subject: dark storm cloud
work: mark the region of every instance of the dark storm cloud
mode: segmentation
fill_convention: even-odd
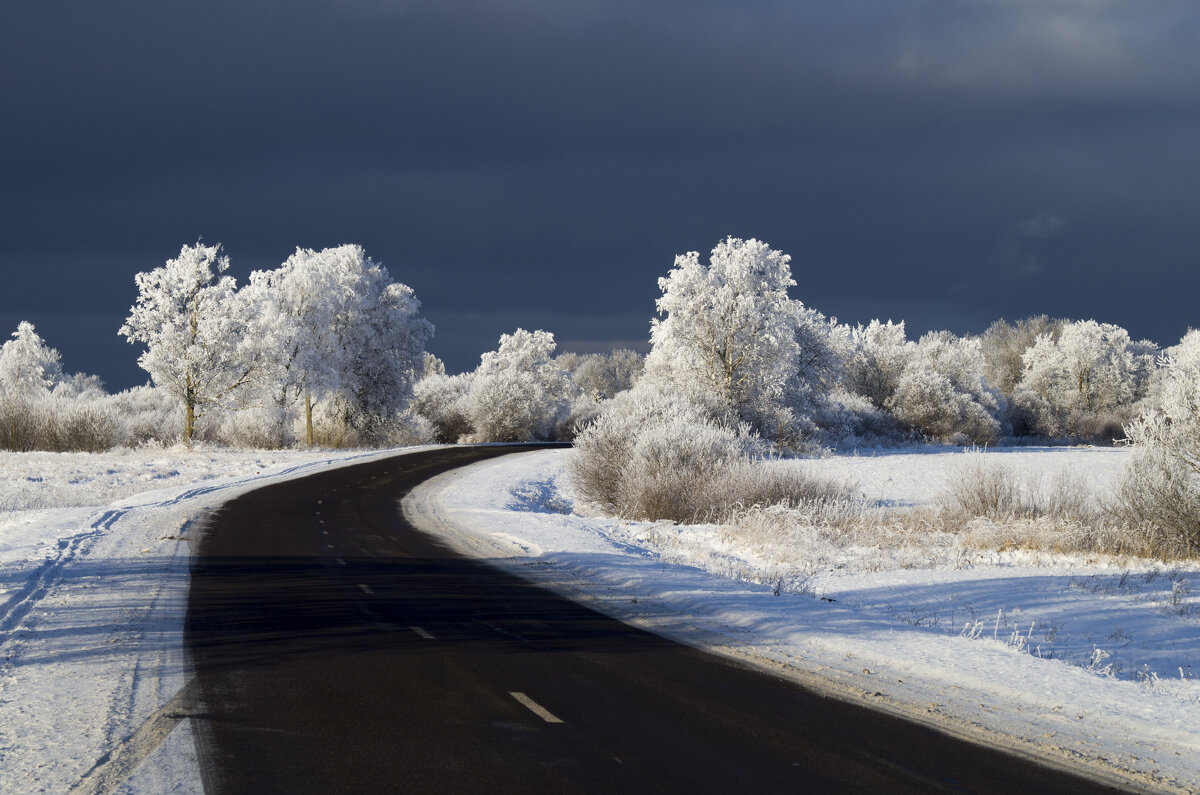
[[[792,254],[799,299],[842,319],[907,318],[911,332],[937,327],[976,332],[996,317],[1045,312],[1123,323],[1135,334],[1172,342],[1196,319],[1189,298],[1200,286],[1193,253],[1200,247],[1200,163],[1192,151],[1200,129],[1199,13],[1187,2],[783,2],[437,2],[69,3],[49,1],[0,10],[1,187],[0,192],[0,321],[31,318],[72,368],[101,372],[116,387],[141,379],[115,330],[134,297],[132,275],[156,265],[199,235],[225,244],[238,274],[280,263],[294,247],[359,242],[416,291],[439,330],[432,347],[455,369],[471,367],[502,331],[544,325],[577,345],[646,338],[656,286],[677,252],[709,249],[724,235],[757,236]]]

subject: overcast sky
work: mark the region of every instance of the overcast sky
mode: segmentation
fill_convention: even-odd
[[[586,350],[645,344],[657,286],[678,252],[710,250],[723,236],[756,237],[792,255],[796,298],[841,320],[906,319],[912,337],[932,328],[978,333],[994,320],[1039,313],[1120,323],[1136,336],[1171,344],[1200,319],[1200,5],[1190,0],[892,0],[685,2],[534,0],[297,0],[38,2],[0,5],[0,336],[30,319],[72,371],[97,372],[113,390],[145,381],[133,348],[116,334],[135,297],[134,274],[160,265],[198,237],[223,244],[241,284],[252,269],[276,267],[296,248],[357,242],[415,292],[438,331],[430,347],[454,370],[471,369],[500,334],[518,326],[553,330],[563,349]]]

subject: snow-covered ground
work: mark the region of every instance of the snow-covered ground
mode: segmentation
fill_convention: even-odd
[[[801,534],[771,539],[728,528],[620,522],[577,515],[563,469],[569,450],[509,456],[446,475],[416,493],[404,504],[407,514],[469,551],[654,630],[752,661],[838,694],[1021,751],[1134,774],[1136,784],[1155,789],[1200,790],[1200,683],[1190,679],[1200,657],[1200,567],[1025,551],[925,550],[910,544],[868,549]],[[105,454],[0,454],[0,792],[78,791],[177,792],[200,790],[189,724],[178,716],[188,694],[182,636],[191,537],[204,513],[248,489],[331,465],[395,453],[158,451]],[[825,476],[856,482],[871,499],[898,506],[927,504],[965,459],[957,451],[933,450],[830,457],[797,464]],[[1080,470],[1098,489],[1113,481],[1126,453],[1095,448],[990,452],[1021,471]]]
[[[127,451],[102,454],[0,453],[0,792],[64,792],[78,785],[81,792],[201,792],[189,724],[177,716],[186,706],[186,674],[182,640],[191,541],[196,535],[195,521],[215,506],[247,490],[338,463],[394,453],[188,451],[177,449]]]
[[[927,555],[909,539],[893,548],[860,549],[799,532],[785,545],[747,538],[731,528],[624,522],[577,515],[564,466],[570,450],[508,456],[445,475],[411,495],[404,505],[408,516],[461,548],[657,631],[774,667],[784,675],[972,737],[1067,764],[1087,766],[1150,789],[1200,790],[1200,680],[1200,599],[1200,566],[1047,552],[958,550],[947,555],[944,539]],[[951,474],[973,459],[945,448],[833,457],[789,464],[857,484],[870,499],[902,507],[934,502]],[[1053,475],[1066,466],[1101,491],[1116,480],[1127,453],[1123,450],[1090,448],[1020,449],[986,452],[1022,473]],[[804,562],[814,556],[836,565],[814,568]]]

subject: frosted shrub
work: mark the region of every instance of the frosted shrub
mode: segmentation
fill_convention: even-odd
[[[601,404],[594,399],[582,393],[577,395],[570,403],[566,414],[562,416],[556,424],[552,438],[559,441],[573,441],[579,430],[592,424],[597,418],[601,410]]]
[[[1164,374],[1157,405],[1125,428],[1128,438],[1136,447],[1127,465],[1119,491],[1117,509],[1119,515],[1132,526],[1157,535],[1186,554],[1200,553],[1200,331],[1190,330],[1177,346],[1169,350],[1164,358]]]
[[[266,407],[257,407],[244,410],[224,412],[217,416],[219,424],[215,434],[222,443],[235,447],[263,449],[277,449],[289,446],[295,443],[296,437],[294,426],[297,418],[283,406],[275,405]]]
[[[431,423],[437,441],[444,443],[454,443],[471,431],[471,422],[467,415],[464,399],[470,388],[471,374],[448,376],[443,373],[434,372],[416,383],[414,390],[414,396],[410,410]]]
[[[976,338],[959,338],[947,332],[932,332],[923,336],[915,345],[902,373],[885,405],[897,418],[927,438],[954,443],[984,444],[993,442],[1003,432],[998,417],[1004,404],[1004,398],[989,386],[983,376],[984,365],[980,340]]]
[[[577,436],[570,471],[576,493],[586,509],[633,519],[670,520],[683,523],[723,520],[742,507],[773,504],[796,505],[807,502],[845,497],[845,490],[814,480],[793,468],[772,466],[762,460],[764,445],[743,426],[734,430],[714,420],[708,411],[677,396],[666,396],[640,386],[607,403],[599,418]]]
[[[1010,416],[1015,434],[1052,438],[1071,436],[1071,429],[1077,426],[1077,418],[1069,411],[1056,405],[1046,398],[1026,388],[1018,388],[1011,402]]]
[[[821,511],[830,516],[844,511],[855,502],[852,489],[847,485],[817,478],[797,467],[762,460],[742,459],[729,473],[720,497],[721,502],[716,513],[724,522],[735,513],[749,508],[770,506]]]
[[[114,413],[100,401],[77,401],[61,399],[52,399],[49,423],[45,449],[57,452],[101,452],[116,447],[120,439],[120,424]]]
[[[887,401],[887,406],[896,418],[927,437],[948,442],[983,444],[994,442],[1000,432],[1000,424],[988,411],[968,394],[958,390],[949,379],[930,368],[910,367],[901,378],[894,393]]]
[[[475,442],[511,442],[550,438],[564,407],[552,402],[549,406],[545,401],[551,399],[540,390],[536,376],[530,372],[515,371],[506,373],[491,373],[475,376],[465,405],[473,430],[468,439]]]
[[[1169,558],[1181,555],[1179,547],[1151,528],[1132,526],[1114,517],[1107,504],[1093,494],[1081,477],[1064,469],[1048,480],[1034,477],[1022,478],[1010,468],[982,454],[953,478],[941,500],[941,510],[933,519],[933,525],[953,534],[966,546],[981,549],[1032,549],[1061,553],[1091,553]]]
[[[915,346],[907,341],[904,322],[895,323],[873,320],[866,326],[858,325],[850,334],[851,352],[846,361],[842,376],[842,386],[850,392],[865,397],[877,408],[882,408],[894,394],[908,363],[915,354]]]
[[[644,370],[644,358],[634,351],[623,349],[617,349],[608,354],[589,354],[577,357],[573,367],[570,371],[572,379],[585,396],[595,401],[610,399],[618,393],[632,388]]]
[[[0,397],[0,449],[24,452],[39,449],[38,440],[43,437],[46,420],[40,405],[45,401],[35,401],[20,398],[2,393]]]
[[[638,437],[648,428],[677,421],[703,426],[709,422],[708,414],[697,405],[681,397],[663,394],[642,385],[606,402],[598,418],[576,436],[571,472],[576,491],[583,503],[602,513],[623,516],[625,507],[622,495],[624,474],[631,460],[633,447]]]
[[[867,327],[859,326],[851,331],[852,353],[847,359],[842,378],[843,388],[868,400],[878,409],[885,410],[901,423],[925,438],[954,443],[991,443],[1003,432],[999,418],[1004,404],[1003,396],[989,386],[983,376],[984,365],[980,341],[975,338],[959,338],[947,332],[930,332],[915,343],[905,341],[904,324],[882,323],[875,319]]]
[[[954,516],[967,519],[980,517],[996,520],[1050,517],[1063,519],[1090,520],[1097,518],[1098,511],[1086,483],[1076,475],[1064,469],[1049,481],[1032,477],[1022,479],[1012,468],[992,459],[988,454],[977,454],[950,479],[942,504]]]
[[[900,424],[891,414],[876,406],[866,397],[836,388],[827,398],[813,418],[818,429],[816,439],[826,445],[845,449],[860,447],[874,447],[910,443],[913,439],[912,433]]]
[[[745,458],[745,442],[732,432],[708,422],[699,422],[677,417],[662,424],[645,429],[632,445],[629,460],[620,473],[616,498],[623,516],[654,521],[664,519],[684,523],[711,520],[720,503],[714,496],[728,490],[735,467]]]
[[[1178,459],[1164,446],[1148,445],[1135,451],[1127,465],[1117,492],[1116,514],[1126,522],[1130,532],[1153,538],[1168,556],[1193,556],[1200,552],[1200,490],[1195,473],[1179,465]]]
[[[183,409],[174,396],[162,390],[149,386],[139,386],[111,395],[106,401],[114,415],[120,418],[120,445],[134,447],[155,443],[167,446],[175,444],[181,440]]]
[[[570,403],[579,390],[552,358],[556,344],[552,333],[540,330],[532,332],[518,329],[511,334],[501,335],[497,350],[483,355],[460,405],[471,426],[468,440],[476,442],[498,441],[507,442],[552,439],[560,422],[566,418]]]
[[[1021,487],[1013,471],[1005,466],[985,461],[980,458],[972,461],[951,477],[943,503],[950,511],[966,517],[986,517],[992,519],[1009,519],[1021,512]]]
[[[114,413],[100,402],[48,397],[34,398],[17,398],[6,396],[0,399],[0,448],[23,452],[37,450],[53,452],[100,452],[116,446],[120,440],[120,426]]]

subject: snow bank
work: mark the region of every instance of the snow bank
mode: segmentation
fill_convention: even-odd
[[[385,452],[253,452],[174,449],[101,454],[0,453],[0,625],[0,792],[66,791],[81,784],[80,792],[201,792],[189,723],[178,716],[189,708],[182,633],[188,585],[191,540],[197,536],[196,517],[245,491],[327,466],[395,454]]]
[[[738,545],[722,527],[619,522],[576,515],[564,470],[569,450],[512,455],[444,475],[410,495],[403,506],[410,519],[452,541],[457,547],[658,632],[761,663],[816,687],[900,713],[962,735],[1149,788],[1193,790],[1200,785],[1200,684],[1192,676],[1200,673],[1200,566],[1023,552],[998,552],[922,565],[910,550],[843,556],[838,568],[781,575],[795,567]],[[838,457],[801,462],[815,474],[856,481],[869,497],[897,506],[932,502],[964,457],[946,449]],[[1123,450],[1082,448],[1019,449],[992,452],[1019,471],[1055,474],[1060,467],[1076,468],[1100,489],[1114,482],[1126,454]]]

